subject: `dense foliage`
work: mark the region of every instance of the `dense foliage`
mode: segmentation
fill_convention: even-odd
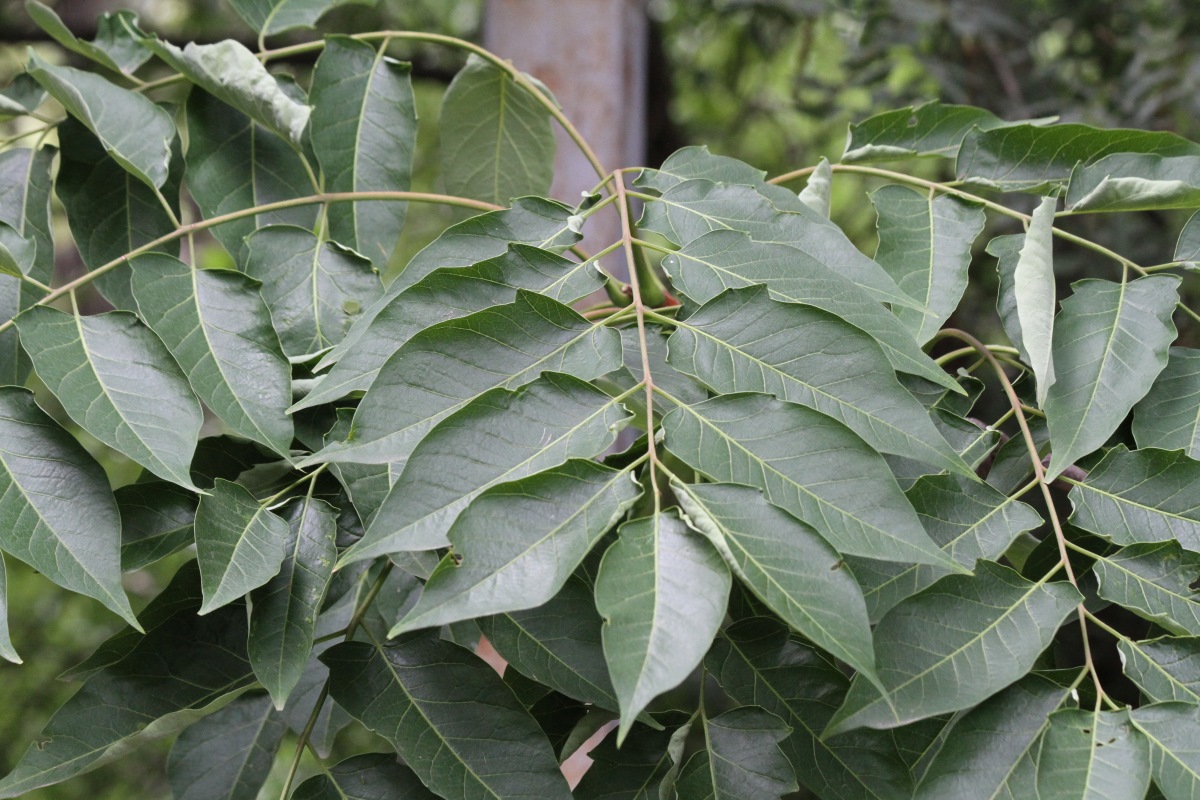
[[[64,676],[80,684],[0,784],[0,798],[68,780],[155,738],[174,736],[167,774],[176,798],[254,798],[279,759],[284,798],[776,798],[803,790],[821,798],[1200,797],[1200,399],[1200,355],[1178,344],[1176,325],[1200,321],[1178,292],[1200,257],[1200,220],[1184,224],[1174,251],[1148,267],[1055,225],[1064,215],[1200,208],[1200,145],[1169,133],[1006,121],[980,108],[935,104],[887,112],[852,126],[843,158],[773,178],[740,161],[685,147],[656,169],[604,167],[540,83],[471,43],[413,31],[342,35],[257,53],[234,41],[179,47],[142,31],[128,12],[103,18],[95,41],[78,41],[46,6],[30,2],[30,15],[66,48],[98,65],[86,72],[37,54],[0,97],[0,113],[26,127],[0,153],[0,548],[66,589],[95,599],[129,624]],[[440,121],[445,194],[410,190],[417,121],[409,67],[386,54],[395,41],[433,41],[471,54],[445,95]],[[867,258],[829,217],[831,183],[846,172],[872,177],[879,247]],[[546,198],[557,121],[596,166],[597,187],[574,208]],[[380,276],[416,202],[468,209],[386,285]],[[1000,345],[946,325],[981,265],[996,263]],[[313,25],[331,2],[231,2],[262,38]],[[51,196],[61,201],[85,275],[56,285]],[[169,586],[135,615],[122,575],[179,563]],[[953,160],[956,181],[944,184],[863,163],[916,156]],[[117,487],[85,445],[96,442],[137,464],[141,477]],[[1057,249],[1087,252],[1093,273],[1065,290],[1055,278]],[[593,765],[572,791],[559,763],[603,731]],[[578,243],[596,214],[618,215],[621,237],[585,253]],[[270,73],[279,57],[320,51],[310,82]],[[1026,231],[978,241],[996,216],[1023,221]],[[0,656],[19,662],[8,628],[0,591]],[[491,647],[507,663],[502,676],[475,654]],[[114,310],[88,314],[93,287]]]

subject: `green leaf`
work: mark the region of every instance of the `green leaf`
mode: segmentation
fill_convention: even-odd
[[[1194,268],[1194,264],[1200,259],[1200,211],[1190,217],[1183,227],[1178,238],[1174,256],[1175,261],[1184,262],[1184,265],[1190,268]]]
[[[667,732],[652,731],[637,726],[617,749],[613,737],[607,737],[588,753],[593,762],[573,791],[575,800],[660,800],[659,787],[671,768],[671,760],[668,750],[671,735]]]
[[[323,501],[307,497],[293,499],[281,511],[289,526],[282,567],[266,584],[252,591],[248,652],[256,677],[270,693],[277,709],[282,709],[286,700],[302,677],[312,649],[317,616],[331,579],[333,565],[336,559],[336,509]]]
[[[1171,318],[1177,299],[1178,277],[1151,276],[1124,283],[1089,279],[1074,283],[1072,296],[1064,300],[1054,328],[1053,362],[1057,365],[1055,382],[1049,389],[1044,406],[1049,426],[1053,452],[1046,479],[1053,480],[1078,459],[1099,447],[1116,429],[1166,365],[1168,348],[1177,334]]]
[[[931,413],[932,423],[939,434],[961,458],[971,471],[968,475],[977,480],[977,471],[1000,442],[1000,431],[975,420],[968,420],[941,407],[935,407]],[[902,489],[906,491],[921,477],[941,473],[939,469],[927,463],[888,454],[885,458]],[[953,398],[963,398],[960,394]]]
[[[426,789],[414,772],[400,763],[393,753],[370,753],[351,757],[329,768],[325,774],[315,776],[301,783],[291,795],[291,800],[392,800],[399,797],[408,800],[434,800],[438,797]]]
[[[754,242],[746,234],[730,231],[715,231],[697,238],[682,249],[664,258],[662,264],[675,289],[698,303],[709,302],[727,289],[766,284],[774,300],[815,306],[834,314],[875,337],[895,368],[925,378],[957,392],[961,390],[951,377],[928,358],[902,323],[860,286],[792,247]]]
[[[746,233],[757,243],[786,245],[805,254],[808,258],[859,285],[877,300],[917,308],[915,301],[898,288],[892,278],[875,262],[858,251],[841,230],[789,193],[794,200],[793,206],[783,211],[773,202],[778,196],[769,197],[753,186],[727,185],[696,179],[673,186],[656,200],[648,201],[639,226],[658,233],[684,248],[708,232],[730,230]]]
[[[140,463],[155,474],[190,489],[194,489],[188,470],[202,422],[201,408],[180,369],[158,337],[131,313],[115,312],[91,316],[75,316],[40,305],[23,312],[16,322],[24,347],[31,354],[36,371],[73,420],[94,437]]]
[[[875,259],[903,291],[921,303],[922,311],[901,307],[893,309],[920,345],[928,342],[955,310],[967,286],[972,244],[984,227],[985,215],[982,208],[968,204],[948,195],[935,196],[900,185],[887,185],[870,195],[876,211],[879,243]]]
[[[85,125],[98,139],[107,153],[126,170],[151,187],[160,188],[166,183],[171,160],[171,145],[175,135],[175,126],[169,114],[144,96],[116,86],[101,76],[69,67],[51,66],[31,50],[27,70],[71,115]]]
[[[1155,784],[1168,800],[1190,800],[1200,792],[1200,745],[1196,742],[1200,730],[1200,707],[1181,703],[1163,703],[1144,706],[1130,713],[1133,724],[1150,742],[1151,768]]]
[[[715,800],[775,800],[798,789],[793,769],[777,744],[791,733],[791,729],[777,716],[756,706],[741,706],[710,719],[706,716],[703,721],[707,749],[699,751],[690,759],[678,783],[679,797],[699,798],[698,789]]]
[[[1118,129],[1099,129],[1080,124],[1037,125],[1024,124],[986,131],[973,129],[963,140],[957,157],[956,174],[959,180],[1014,191],[1041,192],[1045,189],[1065,184],[1078,163],[1088,164],[1114,153],[1143,153],[1171,156],[1200,154],[1200,146],[1171,133]]]
[[[0,275],[6,275],[21,278],[27,275],[36,262],[36,243],[32,240],[20,236],[13,227],[4,222],[0,222]]]
[[[1038,755],[1037,786],[1040,797],[1065,797],[1100,800],[1116,797],[1143,798],[1148,788],[1150,780],[1150,757],[1148,743],[1131,724],[1128,711],[1107,712],[1078,709],[1062,709],[1051,715]]]
[[[416,606],[393,628],[391,634],[497,613],[539,607],[556,595],[585,556],[641,495],[641,489],[627,471],[613,470],[590,461],[577,459],[530,477],[495,486],[476,497],[456,519],[446,535],[453,550],[430,577]],[[442,473],[442,469],[423,466],[422,472]]]
[[[1077,166],[1072,173],[1066,194],[1066,209],[1073,212],[1126,211],[1200,207],[1200,155],[1169,156],[1119,153],[1106,156],[1092,163]]]
[[[1172,346],[1169,350],[1167,365],[1154,382],[1146,396],[1134,408],[1133,434],[1139,448],[1160,448],[1168,450],[1183,450],[1190,458],[1200,458],[1200,405],[1194,400],[1200,393],[1200,350]]]
[[[1151,701],[1162,702],[1174,700],[1200,705],[1200,637],[1162,637],[1151,641],[1118,640],[1117,645],[1121,658],[1123,672],[1133,681]]]
[[[890,728],[920,719],[973,706],[1025,675],[1052,639],[1058,626],[1082,598],[1069,583],[1031,583],[1010,569],[991,562],[979,562],[974,576],[949,576],[893,607],[874,629],[877,675],[888,691],[883,696],[862,678],[856,678],[845,701],[827,728],[826,736],[861,726]]]
[[[262,205],[309,195],[315,190],[306,176],[301,158],[289,143],[239,111],[203,91],[193,91],[188,96],[186,111],[189,144],[186,155],[188,190],[206,219]],[[255,215],[226,223],[211,229],[212,234],[241,265],[246,262],[245,239],[257,229],[271,225],[293,225],[312,230],[320,207],[314,204]]]
[[[12,644],[10,636],[8,617],[7,576],[3,555],[0,553],[0,657],[15,664],[23,663]]]
[[[123,169],[117,161],[105,153],[98,140],[80,123],[68,118],[57,127],[62,149],[55,190],[65,207],[73,238],[85,265],[92,270],[174,231],[175,225],[152,189]],[[122,310],[136,311],[137,306],[130,287],[130,268],[126,263],[96,279],[96,285],[109,302]],[[163,194],[174,213],[178,216],[179,176],[176,161],[163,189]],[[164,245],[154,249],[168,253],[170,245]]]
[[[338,359],[333,368],[304,399],[293,406],[292,411],[336,400],[349,392],[368,389],[386,360],[416,334],[436,323],[459,318],[488,307],[512,303],[521,288],[545,294],[562,303],[571,303],[600,288],[604,280],[596,269],[568,261],[547,251],[514,243],[507,252],[466,267],[455,267],[436,270],[383,304],[359,332],[361,323],[356,323],[347,338],[354,337],[356,343]]]
[[[975,129],[982,131],[1013,125],[998,118],[989,111],[971,106],[946,104],[932,100],[919,106],[891,110],[876,114],[859,123],[850,124],[846,147],[841,159],[842,163],[856,163],[885,160],[893,160],[916,156],[955,157],[964,138]]]
[[[628,522],[620,527],[618,540],[605,552],[596,581],[596,607],[604,619],[603,640],[605,657],[621,709],[618,742],[624,738],[637,716],[651,700],[682,682],[699,664],[724,618],[731,582],[730,572],[710,543],[692,531],[678,515],[669,512]]]
[[[190,42],[181,50],[173,45],[156,39],[143,39],[144,44],[177,72],[224,103],[245,114],[296,147],[300,146],[302,136],[308,123],[311,108],[289,96],[279,81],[269,73],[263,63],[244,45],[232,39],[212,44],[198,45]]]
[[[325,178],[325,190],[332,192],[399,191],[409,190],[417,121],[410,78],[411,66],[386,57],[383,50],[345,36],[326,37],[325,48],[314,71],[312,90],[312,146]],[[332,203],[327,211],[329,237],[367,256],[378,269],[386,266],[404,223],[406,205],[395,202]]]
[[[117,72],[131,75],[152,56],[137,40],[145,34],[137,27],[138,17],[135,13],[125,10],[101,14],[96,21],[96,36],[94,42],[86,42],[78,39],[51,8],[35,0],[28,0],[25,4],[25,10],[33,21],[54,40],[67,49]]]
[[[17,798],[36,788],[57,783],[113,760],[145,741],[171,735],[214,710],[211,706],[222,698],[254,681],[245,655],[246,611],[240,604],[206,617],[197,617],[194,605],[178,612],[137,640],[125,656],[90,676],[80,689],[53,714],[36,743],[31,745],[13,771],[0,780],[0,798]]]
[[[724,630],[705,659],[705,665],[735,703],[760,705],[792,727],[792,734],[779,744],[795,769],[799,782],[818,796],[830,800],[908,800],[912,793],[907,767],[901,759],[892,736],[878,731],[858,731],[824,740],[819,736],[846,690],[849,680],[834,662],[776,620],[760,617],[738,621]]]
[[[579,578],[570,578],[553,598],[538,607],[485,617],[479,620],[480,629],[492,645],[509,663],[509,668],[568,697],[614,711],[618,710],[618,703],[608,672],[602,647],[602,620],[595,607],[591,588]]]
[[[520,290],[514,303],[494,307],[432,326],[414,336],[387,360],[356,412],[350,441],[325,449],[305,463],[316,463],[323,460],[367,463],[404,462],[433,425],[493,388],[516,388],[549,371],[562,372],[588,381],[616,369],[621,363],[620,335],[614,330],[590,322],[570,308],[548,298]]]
[[[369,729],[386,739],[431,790],[440,795],[470,798],[570,798],[570,794],[549,744],[533,720],[490,666],[461,648],[429,635],[402,640],[383,648],[360,642],[349,642],[335,646],[321,657],[330,668],[332,697]]]
[[[841,553],[895,561],[941,564],[955,571],[965,571],[947,557],[925,533],[882,458],[840,422],[810,409],[761,395],[743,394],[714,398],[694,406],[679,406],[662,420],[668,449],[694,468],[716,480],[760,487],[769,501],[811,525]]]
[[[292,421],[283,411],[291,399],[291,368],[284,357],[267,308],[254,281],[236,272],[195,269],[168,255],[148,254],[132,260],[132,287],[142,318],[161,338],[184,371],[197,395],[234,433],[266,445],[287,458],[294,435]]]
[[[842,422],[878,450],[927,462],[963,474],[973,474],[935,429],[925,409],[897,381],[884,353],[873,338],[841,319],[820,309],[770,299],[767,288],[761,285],[722,293],[684,320],[678,321],[670,342],[669,364],[721,393],[748,391],[772,394],[784,400],[805,405]]]
[[[1035,673],[1026,677],[972,709],[952,724],[944,746],[933,759],[913,796],[914,800],[961,800],[966,797],[984,800],[1022,800],[1036,796],[1036,774],[1038,747],[1049,722],[1049,715],[1068,698],[1071,690]]]
[[[830,217],[832,169],[828,159],[822,157],[815,169],[808,179],[805,187],[799,194],[799,199],[821,216],[826,218]]]
[[[191,544],[194,540],[193,528],[198,499],[193,493],[162,480],[127,485],[116,490],[115,495],[121,517],[121,567],[125,572],[143,568]]]
[[[1112,555],[1097,558],[1094,569],[1099,581],[1098,593],[1102,598],[1114,602],[1176,634],[1200,635],[1200,603],[1196,599],[1196,590],[1193,586],[1200,571],[1200,555],[1183,551],[1175,541],[1159,543],[1131,545]]]
[[[517,83],[509,72],[472,53],[464,67],[454,78],[443,97],[440,121],[443,176],[448,193],[508,206],[512,198],[548,192],[553,175],[555,144],[549,111],[523,86]]]
[[[218,711],[185,730],[172,747],[167,763],[167,774],[174,800],[254,800],[265,782],[287,727],[283,717],[272,706],[270,696],[260,693],[243,694]]]
[[[252,232],[247,240],[249,254],[245,272],[263,283],[260,290],[269,310],[286,356],[301,356],[319,352],[342,340],[360,309],[375,301],[382,294],[382,285],[377,272],[365,258],[332,242],[320,240],[312,231],[288,225],[275,225]]]
[[[18,386],[24,384],[30,370],[29,358],[21,346],[18,334],[14,327],[0,333],[0,385],[9,385]],[[28,285],[13,277],[0,274],[0,322],[10,321],[25,307],[35,302]]]
[[[709,539],[737,577],[773,612],[812,642],[866,675],[874,674],[875,660],[865,605],[860,588],[836,552],[814,529],[766,502],[759,490],[725,483],[685,485],[673,482],[672,488],[691,525]]]
[[[1013,271],[1012,280],[1016,319],[1020,331],[1019,348],[1030,364],[1037,382],[1036,394],[1039,405],[1045,405],[1048,392],[1056,380],[1053,356],[1053,333],[1056,298],[1052,251],[1055,198],[1045,197],[1034,212]]]
[[[230,4],[239,16],[256,31],[268,36],[299,28],[312,28],[319,19],[330,9],[350,4],[375,6],[378,0],[230,0]]]
[[[945,553],[961,566],[972,569],[978,559],[997,560],[1020,533],[1039,527],[1044,522],[1033,508],[982,483],[950,475],[920,477],[906,493],[924,528]],[[926,588],[949,573],[941,567],[922,565],[905,565],[851,557],[850,564],[863,592],[872,623],[876,622],[899,602]]]
[[[1074,508],[1070,518],[1072,524],[1105,537],[1120,545],[1176,540],[1186,549],[1200,552],[1200,506],[1195,493],[1200,486],[1200,463],[1179,452],[1150,449],[1127,452],[1122,448],[1114,448],[1088,474],[1085,480],[1074,484],[1069,496]]]
[[[16,75],[6,87],[0,91],[0,118],[7,119],[12,117],[25,115],[35,111],[48,98],[48,93],[27,73],[22,72]]]
[[[766,173],[734,158],[712,154],[706,145],[682,147],[670,155],[658,169],[643,169],[633,182],[636,187],[651,189],[661,194],[674,186],[692,179],[701,179],[723,184],[742,184],[756,186],[764,182]]]
[[[290,536],[288,523],[259,503],[249,491],[238,484],[218,478],[210,494],[201,498],[195,519],[195,536],[204,600],[199,613],[206,614],[220,608],[265,584],[278,573],[285,558],[285,548]]]
[[[35,262],[26,274],[44,283],[50,283],[53,278],[55,253],[51,216],[51,193],[54,187],[51,175],[54,157],[57,151],[49,146],[38,149],[13,148],[0,153],[0,221],[10,226],[19,237],[34,242]],[[60,191],[62,177],[60,168]],[[66,122],[60,128],[60,134]]]

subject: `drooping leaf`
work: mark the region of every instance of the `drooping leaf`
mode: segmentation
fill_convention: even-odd
[[[31,365],[27,355],[21,346],[18,333],[14,327],[0,333],[0,385],[18,386],[23,384],[28,376]],[[9,322],[26,306],[32,304],[33,300],[27,287],[18,278],[0,274],[0,322]]]
[[[171,749],[167,764],[167,774],[174,800],[255,800],[267,778],[286,729],[284,718],[272,705],[270,696],[262,693],[249,693],[241,696],[216,712],[188,728],[180,735]]]
[[[169,43],[156,39],[143,39],[144,44],[172,68],[221,101],[243,113],[295,146],[299,146],[311,112],[310,107],[292,98],[252,52],[236,40],[228,39],[217,43],[200,45],[189,43],[181,50]]]
[[[304,399],[292,407],[297,410],[336,400],[349,392],[368,389],[386,360],[414,335],[436,323],[459,318],[488,307],[512,303],[519,288],[546,294],[563,303],[571,303],[601,287],[604,278],[592,266],[581,266],[546,251],[514,243],[505,254],[465,267],[455,267],[436,270],[384,304],[355,339],[355,346],[338,359],[333,368]],[[356,323],[348,337],[353,337],[362,323]]]
[[[810,527],[766,501],[757,489],[729,484],[671,484],[689,523],[711,541],[733,572],[763,603],[797,631],[860,672],[874,674],[875,661],[866,609],[859,586],[843,564],[838,553]]]
[[[215,702],[254,681],[245,653],[246,633],[246,611],[239,603],[205,617],[197,617],[195,604],[176,613],[135,641],[124,656],[90,676],[77,693],[56,711],[44,728],[38,743],[32,744],[10,774],[0,780],[0,798],[14,798],[40,787],[56,783],[98,767],[143,742],[172,734],[210,713]]]
[[[247,239],[249,253],[245,272],[262,283],[261,291],[286,356],[300,356],[319,352],[341,341],[362,308],[377,300],[382,292],[382,283],[368,260],[332,242],[323,242],[310,230],[288,225],[275,225],[256,230]]]
[[[622,740],[638,715],[652,699],[682,682],[702,660],[724,616],[731,584],[730,572],[710,543],[693,531],[676,514],[662,513],[622,524],[617,541],[605,552],[596,581],[596,607],[605,621],[602,633],[606,663],[622,710],[618,738]]]
[[[534,721],[490,667],[459,647],[427,635],[405,639],[382,648],[360,642],[349,642],[333,647],[321,657],[330,668],[332,697],[367,727],[389,741],[429,788],[441,796],[513,798],[521,797],[566,798],[571,797],[550,746]]]
[[[171,160],[171,146],[176,133],[173,121],[168,113],[144,96],[117,86],[99,75],[64,66],[53,66],[31,51],[27,71],[76,119],[87,127],[98,139],[106,152],[126,170],[151,187],[160,189],[166,183]]]
[[[1190,458],[1200,458],[1200,403],[1195,402],[1200,395],[1200,350],[1172,346],[1169,350],[1167,365],[1154,382],[1146,396],[1134,408],[1133,434],[1139,448],[1160,448],[1168,450],[1183,450]]]
[[[1193,267],[1200,259],[1200,211],[1190,217],[1182,228],[1178,238],[1174,255],[1175,260],[1181,262],[1186,266]]]
[[[479,620],[480,629],[492,645],[509,663],[508,668],[569,697],[613,711],[618,710],[618,703],[608,672],[602,648],[602,619],[596,610],[591,588],[578,578],[571,578],[552,599],[536,608],[485,617]]]
[[[667,449],[714,480],[758,486],[769,500],[815,528],[840,553],[879,559],[944,565],[953,571],[963,571],[930,540],[881,457],[841,423],[816,411],[761,395],[743,394],[718,397],[693,406],[678,407],[663,420]]]
[[[994,560],[999,558],[1018,535],[1041,525],[1043,520],[1033,508],[984,484],[950,474],[920,477],[905,493],[931,538],[957,563],[971,570],[978,559]],[[949,572],[937,566],[896,564],[852,557],[849,561],[855,577],[861,585],[872,622],[877,622],[885,613],[902,600],[928,587]]]
[[[907,800],[912,796],[908,769],[897,751],[895,741],[885,732],[864,730],[822,740],[821,733],[846,691],[849,680],[831,660],[776,620],[758,617],[739,621],[724,629],[704,661],[707,668],[734,702],[747,705],[758,704],[784,721],[793,731],[780,745],[795,769],[799,782],[820,797],[835,800]]]
[[[269,36],[298,28],[311,28],[329,10],[336,7],[350,4],[375,6],[378,0],[230,0],[231,6],[252,28],[265,36]]]
[[[416,606],[393,629],[392,634],[491,614],[539,607],[556,595],[587,553],[641,495],[641,489],[628,472],[613,470],[590,461],[577,459],[527,478],[498,485],[477,496],[445,534],[454,550],[431,575]]]
[[[719,184],[707,180],[693,179],[669,188],[660,198],[648,202],[639,225],[685,247],[709,232],[730,230],[745,233],[757,243],[786,245],[805,254],[808,258],[856,283],[879,301],[919,308],[915,301],[897,287],[893,279],[875,262],[858,251],[841,230],[784,190],[792,202],[787,210],[782,210],[757,187]]]
[[[301,783],[291,795],[291,800],[392,800],[399,797],[408,800],[435,800],[438,796],[426,789],[414,772],[399,762],[395,754],[381,753],[370,753],[354,756],[330,767],[326,774],[317,775]]]
[[[775,300],[818,307],[836,315],[875,337],[895,368],[925,378],[955,391],[961,391],[953,380],[925,355],[901,322],[857,284],[818,262],[807,258],[793,247],[752,241],[746,234],[732,231],[714,231],[700,237],[663,259],[662,266],[671,278],[674,289],[698,303],[709,302],[727,289],[765,284]]]
[[[138,39],[144,35],[137,26],[138,18],[136,14],[126,10],[101,14],[96,21],[96,35],[93,42],[82,41],[76,37],[53,10],[36,0],[25,3],[25,9],[31,19],[53,39],[65,48],[115,71],[128,75],[133,73],[150,58],[151,53],[141,46]]]
[[[48,94],[33,77],[23,72],[16,75],[7,86],[0,90],[0,119],[7,119],[11,117],[24,115],[35,111],[47,99]]]
[[[680,797],[711,798],[715,800],[774,800],[798,789],[792,767],[777,744],[791,733],[791,729],[777,716],[756,706],[743,706],[703,720],[706,748],[694,754],[681,774],[676,788]]]
[[[204,598],[199,614],[205,614],[220,608],[265,584],[278,573],[285,556],[285,547],[289,537],[289,526],[286,521],[259,503],[249,491],[238,484],[218,478],[209,495],[202,497],[196,514],[195,534]]]
[[[1037,785],[1039,796],[1105,800],[1116,797],[1143,798],[1150,782],[1150,757],[1148,743],[1130,722],[1128,711],[1089,711],[1082,709],[1062,709],[1050,715],[1038,756]]]
[[[268,446],[287,457],[293,438],[293,423],[283,410],[291,399],[291,372],[271,323],[270,313],[254,281],[232,271],[195,269],[168,255],[149,254],[133,259],[132,287],[143,319],[158,334],[183,369],[199,398],[235,433]]]
[[[36,258],[36,243],[31,239],[27,239],[19,235],[13,227],[4,222],[0,221],[0,275],[4,275],[19,278],[28,274],[35,264]]]
[[[1072,524],[1110,539],[1120,545],[1177,540],[1184,549],[1200,552],[1200,504],[1194,499],[1196,488],[1200,486],[1200,463],[1179,452],[1148,449],[1129,452],[1115,447],[1088,474],[1085,480],[1074,485],[1069,495],[1074,509],[1070,519]]]
[[[1013,271],[1013,297],[1017,322],[1020,332],[1019,348],[1028,359],[1037,381],[1037,398],[1039,405],[1045,405],[1048,391],[1056,380],[1053,356],[1053,333],[1056,298],[1052,251],[1055,198],[1046,196],[1034,211]]]
[[[29,309],[16,320],[22,343],[31,354],[36,371],[73,420],[93,436],[136,461],[159,476],[189,489],[194,488],[188,471],[202,421],[201,408],[180,369],[158,337],[131,313],[115,312],[91,316],[77,316],[41,306]]]
[[[1023,124],[990,130],[972,130],[963,140],[957,156],[956,173],[959,180],[1014,191],[1038,192],[1066,183],[1078,163],[1091,163],[1113,153],[1144,153],[1168,156],[1200,154],[1200,146],[1172,133],[1117,129],[1099,129],[1080,124],[1047,125]]]
[[[312,463],[322,460],[346,460],[364,463],[403,462],[426,433],[439,421],[493,388],[515,388],[548,371],[563,372],[588,381],[619,367],[622,349],[617,331],[589,322],[572,309],[548,298],[521,290],[513,303],[494,307],[433,326],[412,337],[385,363],[356,412],[349,442],[328,448],[313,457]]]
[[[1200,205],[1200,155],[1165,156],[1152,154],[1115,153],[1088,164],[1077,166],[1072,173],[1066,194],[1066,208],[1073,212],[1104,212],[1183,208],[1195,208]]]
[[[194,91],[189,94],[186,106],[189,145],[186,155],[188,190],[206,219],[258,206],[305,196],[315,191],[306,176],[301,158],[287,142],[244,114],[204,91]],[[245,239],[257,229],[271,225],[293,225],[312,230],[320,207],[314,204],[259,214],[226,223],[211,229],[213,235],[239,264],[245,263]]]
[[[1133,724],[1149,740],[1151,768],[1155,784],[1168,800],[1188,800],[1200,792],[1200,744],[1196,741],[1200,733],[1200,708],[1193,705],[1175,702],[1146,705],[1130,713]]]
[[[74,241],[86,266],[92,270],[109,263],[174,231],[175,227],[170,216],[151,188],[135,178],[103,150],[99,141],[83,125],[72,119],[67,119],[58,126],[59,139],[63,148],[56,183],[56,191],[66,210]],[[130,268],[126,263],[96,278],[95,285],[112,305],[122,310],[137,311],[137,306],[130,287]],[[179,181],[181,177],[176,159],[162,192],[173,212],[178,215]],[[169,253],[172,245],[167,244],[153,249]]]
[[[1052,480],[1079,458],[1099,448],[1146,392],[1167,363],[1167,351],[1177,332],[1170,319],[1177,300],[1178,277],[1151,276],[1124,283],[1089,279],[1073,283],[1074,294],[1065,300],[1054,327],[1053,361],[1057,366],[1055,383],[1050,387],[1044,406],[1050,431],[1053,453],[1046,480]]]
[[[991,562],[978,562],[975,576],[949,576],[891,608],[874,630],[877,675],[888,691],[883,696],[864,679],[856,678],[845,701],[827,728],[827,735],[861,726],[890,728],[930,716],[971,707],[1024,676],[1053,637],[1058,626],[1082,598],[1070,583],[1031,583],[1012,570]]]
[[[952,725],[945,744],[931,762],[914,795],[914,800],[961,800],[965,798],[986,798],[990,800],[1020,800],[1036,796],[1037,752],[1051,713],[1068,698],[1070,689],[1034,672],[977,706]]]
[[[1200,637],[1162,637],[1151,641],[1118,640],[1117,646],[1120,651],[1123,671],[1142,691],[1152,702],[1179,701],[1200,705]]]
[[[822,157],[814,171],[809,177],[805,187],[799,194],[799,199],[820,215],[827,218],[830,216],[832,169],[828,160]]]
[[[1176,541],[1131,545],[1113,554],[1096,559],[1094,569],[1099,581],[1098,593],[1103,598],[1119,604],[1179,635],[1200,635],[1200,605],[1193,585],[1200,574],[1200,555],[1182,550]]]
[[[463,69],[457,74],[444,95],[440,119],[442,164],[447,193],[508,206],[513,198],[547,192],[552,178],[555,143],[548,110],[507,71],[472,53]]]
[[[898,307],[893,310],[919,344],[924,344],[936,333],[957,307],[967,285],[972,244],[983,228],[985,221],[984,209],[947,195],[936,196],[899,185],[888,185],[879,189],[871,196],[878,218],[879,244],[875,259],[903,291],[923,305],[921,310]]]
[[[314,72],[311,99],[313,110],[311,119],[313,148],[325,178],[325,190],[330,192],[407,191],[411,181],[411,166],[416,137],[416,114],[409,74],[412,67],[385,56],[383,50],[347,37],[333,36],[325,39],[325,47]],[[385,267],[404,224],[406,204],[386,201],[331,204],[327,213],[330,238],[367,256],[377,268]]]
[[[842,422],[877,450],[920,460],[967,475],[970,471],[932,424],[926,411],[895,379],[886,357],[873,338],[824,310],[770,299],[767,288],[760,285],[722,293],[684,320],[678,321],[670,340],[669,363],[721,393],[750,391],[773,394],[782,399],[805,405]]]
[[[153,481],[127,485],[116,490],[115,495],[121,518],[121,566],[124,571],[140,569],[165,557],[192,543],[194,539],[193,529],[197,502],[197,495],[164,481]]]
[[[292,501],[280,511],[290,530],[284,549],[284,558],[280,571],[264,585],[252,591],[248,652],[256,677],[270,693],[277,709],[282,709],[286,700],[302,677],[312,650],[318,611],[329,585],[336,556],[336,509],[323,501],[307,496]]]
[[[48,147],[38,149],[14,148],[0,153],[0,221],[9,225],[18,236],[33,243],[35,260],[27,275],[49,285],[53,277],[55,257],[50,205],[53,186],[51,172],[56,149]],[[58,189],[62,191],[62,172],[60,167]],[[60,139],[62,129],[67,123],[60,124]]]
[[[1001,120],[987,110],[970,106],[945,104],[933,100],[918,106],[891,110],[876,114],[859,123],[850,124],[846,147],[841,159],[842,163],[856,163],[907,158],[913,156],[935,156],[953,158],[957,155],[962,140],[973,130],[990,130],[1015,124]]]

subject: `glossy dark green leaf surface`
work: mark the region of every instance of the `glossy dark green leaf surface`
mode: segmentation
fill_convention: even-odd
[[[328,773],[310,778],[299,785],[291,796],[291,800],[389,800],[400,797],[410,800],[434,800],[437,796],[424,787],[419,778],[393,755],[384,753],[372,753],[350,757],[329,768]]]
[[[273,707],[269,696],[261,693],[249,693],[241,696],[218,711],[194,724],[180,735],[171,749],[167,764],[167,773],[174,800],[254,800],[265,782],[286,729],[284,719]]]

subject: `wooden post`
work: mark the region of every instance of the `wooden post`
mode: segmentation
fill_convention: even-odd
[[[543,81],[551,89],[568,116],[587,140],[606,169],[644,164],[645,152],[645,108],[647,21],[645,0],[487,0],[484,22],[484,46]],[[574,206],[582,193],[594,187],[600,179],[572,141],[559,129],[552,196]],[[616,215],[602,212],[588,222],[586,243],[607,244],[620,236]]]

